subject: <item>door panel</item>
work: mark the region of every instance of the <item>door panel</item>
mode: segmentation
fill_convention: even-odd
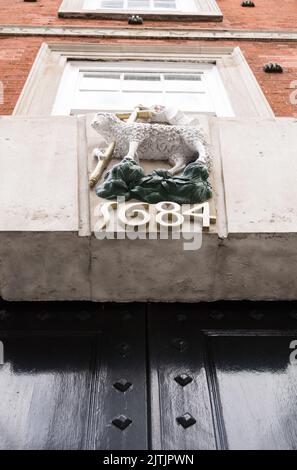
[[[65,304],[55,306],[50,304],[43,308],[33,304],[10,305],[0,311],[0,340],[4,343],[5,364],[0,367],[0,449],[147,449],[147,391],[146,376],[144,307],[129,306],[129,308],[118,306],[109,307],[90,305],[86,307],[74,306]]]
[[[221,404],[222,417],[226,432],[228,448],[235,449],[268,450],[297,449],[297,366],[289,363],[290,352],[289,345],[297,336],[282,335],[281,332],[261,335],[257,333],[246,335],[242,332],[232,336],[209,336],[208,339],[213,355],[217,389]]]
[[[106,309],[103,331],[98,348],[97,371],[94,380],[94,387],[92,391],[91,417],[88,435],[88,448],[106,450],[143,450],[148,448],[147,421],[147,405],[146,360],[145,320],[144,306],[135,307],[129,306],[116,311],[110,307]]]
[[[151,392],[152,441],[154,449],[178,450],[210,450],[216,448],[215,436],[204,359],[204,340],[201,330],[195,327],[195,322],[193,316],[185,310],[169,306],[159,307],[158,314],[154,314],[155,307],[151,307],[148,332],[149,342],[149,366]]]
[[[90,365],[94,349],[94,336],[56,336],[40,334],[33,336],[26,334],[2,336],[5,347],[5,365],[0,367],[0,449],[64,449],[82,449],[86,427],[90,389],[92,378]]]
[[[297,312],[296,303],[247,303],[228,302],[212,304],[162,304],[149,306],[149,354],[153,448],[158,449],[274,449],[297,449],[297,365],[290,364],[291,342],[297,339]],[[188,413],[195,419],[185,428],[177,422],[179,417]],[[183,387],[177,384],[175,378],[185,373],[184,381],[193,380]]]

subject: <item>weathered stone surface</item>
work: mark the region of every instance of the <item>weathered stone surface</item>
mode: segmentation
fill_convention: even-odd
[[[78,206],[77,143],[77,120],[69,117],[25,118],[8,117],[0,119],[0,172],[1,176],[0,195],[1,206],[0,231],[40,231],[45,232],[78,231]]]
[[[214,296],[214,269],[216,265],[216,261],[218,246],[218,240],[216,235],[207,235],[204,239],[202,247],[199,251],[183,251],[183,240],[105,240],[101,241],[93,238],[91,247],[92,251],[91,279],[92,287],[92,301],[122,301],[127,302],[140,301],[163,301],[167,302],[184,301],[194,302],[198,300],[211,300]]]
[[[240,120],[231,119],[227,120],[219,120],[220,137],[226,198],[226,205],[228,229],[228,233],[297,233],[297,160],[296,156],[297,132],[297,120],[291,119],[278,119],[274,120],[264,119]]]
[[[0,250],[1,296],[5,299],[18,301],[23,300],[27,301],[34,300],[40,301],[65,300],[89,300],[91,296],[89,277],[89,240],[85,237],[79,237],[77,233],[67,232],[1,232],[0,237]]]
[[[215,273],[215,300],[297,300],[297,233],[259,234],[250,234],[229,234],[228,238],[219,246],[216,260]]]
[[[89,260],[88,239],[79,237],[78,170],[78,145],[77,119],[68,117],[22,118],[0,118],[0,172],[1,178],[0,193],[0,296],[9,300],[81,300],[90,298],[88,275]]]

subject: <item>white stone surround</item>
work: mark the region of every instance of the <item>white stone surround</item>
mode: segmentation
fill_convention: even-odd
[[[191,302],[226,299],[276,300],[297,298],[297,196],[296,177],[297,171],[296,148],[297,120],[272,118],[228,119],[211,118],[210,131],[215,157],[212,179],[215,191],[214,202],[217,214],[217,224],[204,234],[202,248],[197,251],[183,251],[182,241],[166,240],[97,240],[91,233],[90,214],[96,201],[93,192],[90,199],[87,184],[87,143],[84,122],[81,118],[61,117],[34,118],[9,117],[0,119],[0,172],[1,176],[0,237],[0,292],[2,297],[9,300],[82,300],[105,301],[173,301]]]

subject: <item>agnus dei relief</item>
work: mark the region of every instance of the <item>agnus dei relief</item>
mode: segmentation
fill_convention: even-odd
[[[207,143],[203,132],[196,121],[195,124],[180,112],[170,110],[159,106],[143,112],[139,108],[125,121],[113,114],[99,113],[95,116],[92,125],[97,132],[104,137],[107,143],[115,142],[113,156],[122,160],[107,172],[104,182],[96,188],[97,195],[104,198],[112,199],[118,196],[124,196],[127,200],[134,198],[150,203],[154,203],[166,200],[183,204],[191,204],[204,202],[210,198],[212,193],[208,180],[209,172],[210,156]],[[172,168],[168,170],[157,169],[146,175],[140,164],[141,159],[160,160],[168,160]],[[103,152],[99,149],[95,149],[95,155],[100,158]],[[138,116],[145,116],[147,121],[137,122]],[[176,176],[181,172],[181,176]]]

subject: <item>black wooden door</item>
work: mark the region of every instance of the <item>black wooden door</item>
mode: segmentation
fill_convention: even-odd
[[[297,340],[297,305],[290,303],[247,304],[240,303],[184,305],[180,304],[130,305],[75,304],[69,303],[51,304],[0,304],[0,339],[4,347],[4,365],[0,365],[0,449],[85,449],[126,450],[148,449],[163,450],[230,449],[297,449],[297,365],[290,359],[292,342]]]
[[[297,339],[297,313],[296,304],[281,304],[277,303],[255,304],[232,303],[217,305],[174,305],[149,307],[150,368],[153,448],[161,449],[297,449],[297,365],[290,361],[292,342]]]

